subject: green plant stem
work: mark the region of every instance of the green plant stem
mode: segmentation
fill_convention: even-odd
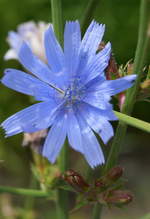
[[[96,204],[95,205],[93,209],[93,215],[92,219],[100,219],[101,217],[101,215],[102,205],[98,203]]]
[[[141,80],[143,76],[143,69],[147,55],[150,36],[149,32],[150,14],[149,16],[150,6],[150,0],[141,0],[140,14],[140,18],[139,31],[137,47],[134,62],[133,73],[135,74],[136,72],[137,76],[137,79],[134,86],[128,90],[122,112],[126,114],[130,115],[133,109],[139,89]],[[105,172],[115,165],[116,165],[121,147],[123,143],[127,128],[127,126],[124,122],[120,121],[118,125],[111,149],[107,160],[105,168]]]
[[[58,40],[61,45],[63,45],[63,24],[62,13],[61,0],[51,0],[51,8],[52,18],[52,22],[54,29],[54,31]]]
[[[26,219],[26,218],[30,217],[30,219],[33,218],[31,214],[31,212],[33,209],[35,198],[30,196],[26,196],[25,199],[24,205],[24,209],[22,217],[22,219]],[[30,181],[30,188],[36,188],[37,182],[33,175],[32,174]]]
[[[122,122],[126,124],[124,125],[129,125],[142,130],[147,132],[150,133],[150,123],[143,121],[127,115],[119,112],[114,111],[114,112],[119,119],[121,123]]]
[[[139,28],[138,41],[135,55],[133,71],[133,74],[137,74],[137,79],[134,86],[127,91],[127,93],[124,106],[123,107],[122,113],[129,115],[131,114],[134,106],[139,89],[141,80],[143,75],[143,67],[144,67],[147,54],[148,47],[150,35],[150,26],[149,28],[150,18],[149,12],[150,10],[150,0],[141,0],[140,13],[140,21]],[[117,163],[119,154],[123,143],[127,128],[127,126],[124,122],[126,121],[120,121],[118,125],[114,139],[111,148],[110,152],[107,159],[105,167],[103,173],[105,173]],[[97,219],[100,218],[101,212],[100,210],[97,215]],[[102,208],[102,205],[98,207]],[[94,216],[93,214],[93,218],[95,219]]]
[[[50,197],[50,193],[48,192],[37,190],[29,189],[17,188],[4,186],[0,186],[0,193],[9,193],[17,195],[29,196],[36,197]]]
[[[88,26],[92,19],[93,15],[94,12],[97,6],[100,1],[101,0],[89,0],[88,4],[85,10],[85,12],[82,18],[81,19],[81,28],[83,34],[86,30]]]
[[[61,4],[61,0],[51,0],[51,1],[52,21],[55,33],[60,44],[63,46],[63,21]],[[60,189],[58,189],[57,194],[57,205],[56,203],[57,217],[59,219],[67,219],[69,218],[68,211],[68,192]],[[64,173],[67,169],[68,163],[68,159],[67,151],[68,151],[67,147],[67,143],[65,143],[60,154],[58,161],[58,165],[61,173]]]
[[[58,189],[57,194],[57,215],[58,219],[67,219],[69,218],[68,209],[69,211],[68,206],[68,191],[62,190],[63,189]],[[67,170],[68,162],[68,149],[67,140],[63,147],[58,160],[59,170],[60,168],[61,173],[63,173]]]

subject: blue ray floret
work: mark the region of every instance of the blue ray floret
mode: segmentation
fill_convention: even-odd
[[[132,75],[115,80],[106,80],[104,71],[108,64],[111,50],[111,44],[107,43],[104,49],[97,53],[98,46],[104,34],[105,26],[97,23],[93,21],[88,28],[82,40],[80,28],[78,21],[73,22],[67,22],[65,26],[64,37],[64,51],[60,46],[51,27],[46,31],[44,40],[47,59],[47,64],[44,63],[32,53],[27,44],[23,43],[18,55],[19,60],[24,67],[33,74],[28,74],[18,70],[12,69],[6,69],[5,74],[1,81],[5,85],[10,88],[25,94],[34,96],[39,102],[13,115],[3,122],[1,125],[6,131],[6,136],[11,136],[23,132],[35,132],[46,128],[50,128],[49,132],[45,141],[42,154],[54,164],[67,136],[70,146],[74,149],[82,153],[91,167],[105,163],[103,153],[94,132],[99,134],[105,145],[113,135],[113,129],[109,121],[117,119],[112,110],[112,106],[109,102],[112,96],[132,86],[136,76]]]

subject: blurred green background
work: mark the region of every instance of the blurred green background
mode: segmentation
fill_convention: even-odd
[[[150,166],[150,136],[143,132],[132,128],[128,128],[128,133],[124,142],[123,152],[120,156],[120,162],[126,171],[124,175],[128,180],[126,187],[133,191],[135,198],[133,203],[123,209],[109,209],[105,208],[103,214],[103,219],[118,219],[122,218],[131,219],[141,219],[143,215],[150,213],[150,194],[149,190],[150,180],[150,176],[149,172]],[[105,41],[111,41],[113,47],[113,51],[118,64],[124,64],[130,59],[134,57],[137,40],[139,16],[139,12],[140,0],[128,0],[124,1],[118,0],[100,0],[93,17],[99,22],[106,24],[106,28]],[[28,21],[44,21],[49,22],[51,19],[50,4],[50,0],[12,0],[0,0],[0,76],[2,77],[4,69],[10,67],[20,68],[18,61],[4,61],[3,56],[9,47],[6,41],[8,31],[15,30],[18,24]],[[1,129],[0,138],[0,184],[5,185],[23,187],[29,188],[31,173],[30,163],[31,157],[30,152],[28,147],[25,148],[21,147],[22,135],[14,136],[5,140],[3,131]],[[28,206],[27,202],[24,197],[19,197],[6,194],[0,194],[0,218],[6,218],[14,219],[23,218],[31,219],[35,218],[40,219],[56,218],[54,205],[50,202],[43,199],[37,199],[33,201],[33,211],[28,212],[32,214],[26,214]],[[22,109],[30,104],[29,97],[8,89],[0,84],[0,121],[2,121],[12,114]],[[80,19],[83,14],[88,1],[86,0],[62,0],[64,20],[71,20]],[[133,116],[144,120],[150,122],[150,103],[146,102],[140,102],[135,105]],[[89,206],[71,215],[71,219],[91,218],[91,209]],[[70,159],[73,167],[86,175],[84,171],[85,164],[82,160],[75,164],[76,152],[71,152]]]

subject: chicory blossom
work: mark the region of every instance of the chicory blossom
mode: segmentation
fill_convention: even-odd
[[[41,21],[37,23],[36,23],[32,21],[28,21],[30,22],[26,22],[19,25],[17,29],[17,32],[13,31],[9,31],[7,39],[7,41],[10,46],[10,48],[6,53],[4,57],[5,60],[14,59],[18,59],[18,55],[17,54],[19,49],[23,42],[24,41],[28,44],[34,54],[35,54],[44,61],[46,61],[46,59],[44,51],[43,41],[44,37],[44,33],[48,27],[49,25],[50,24]]]
[[[31,95],[39,102],[13,115],[3,122],[1,125],[6,131],[6,136],[11,136],[23,132],[27,132],[32,133],[43,129],[50,128],[44,144],[42,155],[48,158],[50,162],[54,163],[64,143],[66,136],[71,147],[77,151],[82,153],[89,164],[92,168],[105,162],[103,153],[98,141],[94,133],[98,133],[105,145],[113,135],[113,129],[109,121],[117,119],[112,110],[112,106],[110,102],[112,94],[113,96],[132,86],[136,76],[132,75],[114,80],[106,80],[104,71],[108,64],[111,50],[111,44],[107,43],[103,50],[97,53],[97,48],[103,37],[105,26],[94,21],[89,26],[82,40],[79,22],[74,22],[67,22],[65,26],[64,37],[64,49],[63,51],[56,38],[53,30],[51,26],[46,30],[44,41],[47,60],[47,65],[33,54],[28,45],[24,41],[18,54],[18,58],[21,63],[32,75],[13,69],[6,69],[4,77],[2,79],[2,83],[8,87],[24,94]]]

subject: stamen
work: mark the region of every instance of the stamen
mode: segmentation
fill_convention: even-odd
[[[62,89],[58,88],[51,84],[48,84],[48,85],[56,90],[64,95],[65,93]]]

